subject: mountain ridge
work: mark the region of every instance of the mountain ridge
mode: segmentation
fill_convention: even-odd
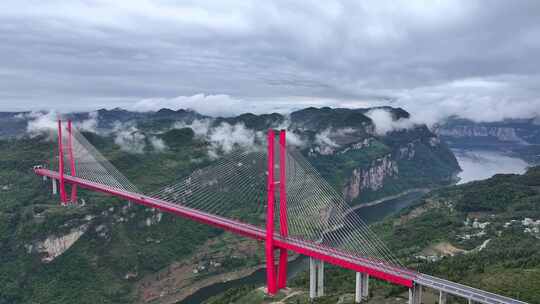
[[[174,298],[174,289],[190,286],[188,281],[226,273],[231,270],[258,265],[263,261],[262,251],[255,246],[243,246],[241,240],[231,238],[219,231],[184,219],[143,208],[81,189],[79,205],[67,208],[59,206],[57,197],[51,195],[48,185],[32,174],[31,167],[47,159],[54,169],[55,133],[56,123],[52,115],[27,115],[18,118],[20,135],[0,139],[0,244],[4,254],[0,256],[0,302],[31,303],[39,302],[124,303],[143,302],[147,294],[159,298],[160,292],[166,292]],[[144,193],[172,183],[214,162],[234,149],[246,149],[255,144],[264,144],[264,131],[269,127],[287,129],[291,147],[299,150],[332,186],[352,205],[418,187],[435,187],[451,184],[459,168],[454,156],[445,144],[425,126],[417,125],[394,129],[383,134],[377,133],[373,120],[366,115],[369,110],[331,109],[312,109],[294,114],[301,117],[293,120],[277,113],[259,115],[246,114],[231,118],[211,118],[189,111],[165,111],[149,114],[132,113],[117,109],[101,111],[97,114],[85,113],[71,114],[75,124],[109,161]],[[198,272],[179,280],[172,277],[179,265]],[[239,211],[249,212],[247,205],[238,204]],[[404,113],[396,109],[396,119],[404,119]],[[155,282],[156,275],[165,279]],[[72,246],[57,246],[61,242]],[[184,265],[185,261],[193,261],[191,265]],[[27,133],[29,125],[34,133]]]

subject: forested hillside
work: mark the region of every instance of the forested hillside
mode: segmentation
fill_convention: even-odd
[[[0,143],[0,303],[126,303],[154,301],[173,301],[188,295],[188,291],[209,284],[220,274],[230,278],[244,275],[262,262],[260,244],[245,241],[209,227],[88,191],[81,190],[77,204],[66,207],[59,206],[58,197],[51,194],[50,181],[44,182],[31,171],[32,166],[39,164],[55,167],[55,118],[49,113],[8,113],[0,117],[0,125],[4,131]],[[162,110],[150,113],[130,112],[118,109],[66,115],[92,144],[143,192],[154,191],[210,164],[235,149],[249,149],[256,145],[264,145],[264,132],[268,127],[288,129],[290,147],[300,150],[344,197],[353,204],[415,187],[430,187],[451,183],[459,167],[449,149],[423,125],[414,125],[377,132],[375,121],[368,116],[370,109],[351,110],[347,109],[309,108],[286,116],[278,114],[258,115],[248,114],[227,118],[210,118],[191,111]],[[379,108],[395,122],[408,118],[408,113],[400,109]]]

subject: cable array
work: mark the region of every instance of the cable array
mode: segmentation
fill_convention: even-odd
[[[64,160],[64,173],[81,178],[107,186],[111,188],[115,188],[136,193],[141,193],[135,185],[134,185],[120,172],[76,129],[72,127],[71,136],[68,129],[64,128],[62,134],[62,140]],[[74,155],[73,156],[75,167],[75,172],[72,172],[70,154]]]
[[[286,170],[287,218],[289,237],[310,241],[342,253],[370,258],[393,265],[402,266],[388,248],[355,212],[350,212],[350,208],[341,195],[319,175],[317,171],[299,151],[287,148],[285,156]],[[264,227],[267,204],[267,155],[264,149],[236,149],[231,152],[223,155],[209,166],[197,170],[173,184],[147,194],[148,196],[213,214]],[[78,131],[73,128],[71,137],[67,129],[63,134],[65,174],[69,174],[113,188],[139,193],[138,189],[122,174]],[[279,227],[279,187],[275,186],[275,193],[275,228]],[[279,184],[279,143],[276,139],[274,175]],[[71,172],[70,153],[75,157],[75,172]]]
[[[266,154],[259,151],[235,150],[222,157],[210,166],[198,170],[174,184],[163,188],[147,195],[169,202],[178,204],[213,214],[235,219],[254,224],[261,225],[264,221],[266,198]]]
[[[300,152],[293,149],[287,149],[286,158],[286,166],[287,204],[289,235],[298,238],[318,243],[327,247],[337,249],[341,252],[346,252],[352,255],[368,257],[398,266],[403,266],[390,250],[361,218],[357,213],[351,212],[351,208],[341,195],[329,184],[323,179],[317,171]]]

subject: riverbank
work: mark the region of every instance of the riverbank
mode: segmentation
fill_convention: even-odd
[[[416,192],[424,193],[424,194],[429,192],[434,189],[428,188],[411,188],[413,189],[406,190],[394,195],[384,197],[379,199],[364,203],[354,206],[351,207],[351,211],[348,212],[350,212],[359,209],[373,206],[378,205],[390,200],[394,200],[406,195]]]
[[[193,283],[182,288],[172,295],[168,295],[161,297],[159,303],[166,304],[184,303],[183,301],[189,297],[190,297],[199,291],[207,287],[217,284],[224,283],[232,281],[241,279],[253,275],[257,271],[264,268],[264,265],[257,265],[259,266],[250,267],[239,270],[238,271],[228,272],[210,276],[207,278],[199,280]]]
[[[235,279],[214,283],[216,284],[209,284],[205,286],[199,286],[199,289],[191,293],[190,295],[175,303],[178,304],[198,304],[203,302],[213,296],[220,294],[226,290],[237,287],[247,285],[264,285],[266,281],[266,266],[263,264],[259,264],[253,272],[246,274]],[[306,261],[301,255],[294,254],[289,257],[288,264],[288,279],[292,279],[297,274],[306,268]]]

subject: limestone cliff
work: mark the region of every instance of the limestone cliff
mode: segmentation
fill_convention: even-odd
[[[31,245],[26,245],[28,253],[36,253],[40,254],[42,262],[47,263],[52,261],[56,258],[62,254],[72,246],[87,230],[89,225],[88,224],[84,224],[80,226],[72,229],[71,229],[69,233],[61,235],[50,235],[45,239],[41,241],[36,242]]]
[[[347,201],[351,201],[357,198],[364,189],[369,189],[375,191],[383,187],[385,179],[391,177],[395,177],[399,172],[398,166],[396,161],[391,158],[393,157],[389,154],[385,156],[377,159],[372,162],[368,168],[358,168],[354,169],[343,190],[344,197]]]
[[[523,142],[523,139],[519,137],[517,133],[515,128],[509,127],[502,127],[475,125],[469,125],[465,126],[456,126],[449,128],[441,128],[436,131],[440,136],[444,136],[457,138],[470,137],[492,137],[504,142]]]

